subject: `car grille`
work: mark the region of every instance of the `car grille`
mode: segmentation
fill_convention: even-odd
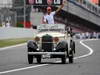
[[[42,37],[42,49],[46,52],[52,52],[53,44],[53,37],[49,35],[46,35]]]

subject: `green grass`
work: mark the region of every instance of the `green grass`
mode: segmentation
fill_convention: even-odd
[[[14,39],[10,39],[0,40],[0,48],[10,46],[19,44],[27,42],[28,40],[32,40],[32,38],[18,38]]]
[[[2,25],[0,23],[0,27],[2,27]]]

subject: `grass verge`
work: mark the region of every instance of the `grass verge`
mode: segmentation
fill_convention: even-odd
[[[0,27],[2,27],[2,25],[0,23]]]
[[[10,46],[19,44],[27,42],[28,40],[32,40],[32,38],[18,38],[14,39],[10,39],[0,40],[0,48]]]

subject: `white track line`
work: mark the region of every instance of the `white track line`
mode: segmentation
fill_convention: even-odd
[[[87,48],[90,52],[87,54],[77,57],[73,58],[75,59],[82,58],[89,56],[93,54],[93,49],[88,46],[82,42],[87,41],[92,41],[94,39],[89,39],[87,40],[82,40],[81,39],[80,44]]]
[[[28,67],[16,69],[6,71],[0,72],[0,74],[4,74],[14,72],[25,70],[38,67],[49,65],[50,64],[40,64],[42,65],[37,65]],[[90,52],[87,54],[73,58],[76,59],[77,59],[89,56],[93,54],[93,49],[88,46],[82,42],[85,41],[93,41],[91,40],[81,40],[80,43],[82,45],[88,49],[89,49]],[[59,62],[58,60],[57,62]]]

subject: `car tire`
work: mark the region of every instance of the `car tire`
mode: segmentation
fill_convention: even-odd
[[[73,42],[73,49],[75,55],[75,42]]]
[[[69,63],[73,63],[73,51],[72,49],[69,53]]]
[[[61,58],[61,63],[64,64],[66,63],[66,57],[65,56]]]
[[[33,55],[28,55],[28,62],[29,64],[33,64]]]
[[[70,56],[69,59],[69,63],[73,63],[73,56]]]
[[[37,63],[39,63],[40,65],[41,61],[41,56],[37,56],[36,60],[37,58]]]
[[[71,44],[71,50],[73,50],[75,55],[75,42],[73,41],[72,40],[70,46]]]

